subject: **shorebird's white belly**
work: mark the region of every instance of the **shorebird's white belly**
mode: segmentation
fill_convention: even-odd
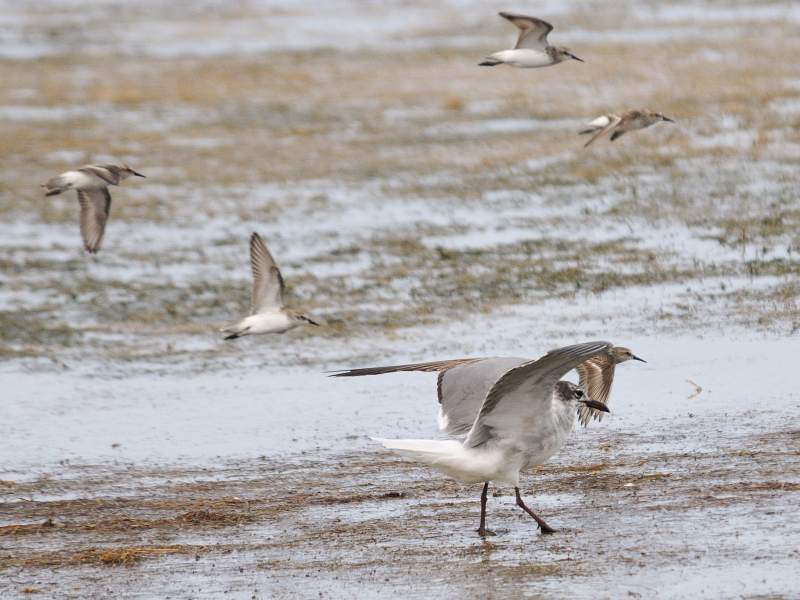
[[[531,68],[544,67],[553,64],[552,60],[546,52],[530,49],[515,49],[498,52],[490,56],[512,66],[523,68]]]
[[[249,328],[246,331],[247,334],[283,333],[302,324],[302,321],[293,321],[284,312],[273,312],[271,313],[261,313],[250,316],[244,319],[244,325]]]
[[[59,176],[61,185],[65,187],[69,186],[74,189],[86,189],[101,188],[109,186],[109,183],[98,177],[92,174],[81,171],[70,171],[64,173]]]

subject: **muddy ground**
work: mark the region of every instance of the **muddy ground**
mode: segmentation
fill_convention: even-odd
[[[67,465],[33,482],[11,486],[3,492],[5,520],[20,524],[2,527],[3,597],[35,592],[54,598],[115,597],[296,597],[300,598],[431,597],[619,598],[624,597],[793,598],[798,557],[799,430],[785,427],[770,431],[744,430],[735,436],[715,435],[713,448],[692,448],[714,423],[686,417],[676,424],[681,430],[620,434],[601,431],[568,447],[556,460],[525,477],[523,487],[529,503],[559,531],[551,535],[539,535],[534,522],[515,506],[512,490],[496,488],[490,502],[489,523],[498,536],[482,539],[476,534],[479,486],[461,486],[381,451],[301,457],[276,462],[267,456],[188,469],[177,465]],[[674,444],[676,437],[687,441],[688,452],[659,452],[660,443]]]

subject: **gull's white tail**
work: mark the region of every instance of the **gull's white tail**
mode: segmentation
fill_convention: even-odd
[[[462,443],[456,440],[391,439],[371,438],[386,447],[393,450],[402,456],[432,466],[461,483],[480,483],[492,480],[499,481],[505,479],[503,471],[502,458],[499,453],[485,451],[477,452],[473,449],[465,448]]]

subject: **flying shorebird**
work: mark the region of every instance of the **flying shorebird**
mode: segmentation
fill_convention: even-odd
[[[275,333],[283,333],[308,323],[318,326],[319,324],[312,320],[303,313],[284,306],[285,283],[279,269],[261,237],[254,231],[250,241],[250,253],[251,265],[254,281],[252,295],[252,314],[241,320],[227,321],[219,331],[229,334],[224,339],[234,339],[247,335]]]
[[[40,186],[47,190],[46,197],[57,195],[72,189],[76,190],[81,210],[80,219],[80,229],[85,249],[92,254],[99,251],[109,214],[112,199],[108,189],[109,185],[117,185],[123,180],[133,176],[146,177],[124,164],[96,164],[84,166],[74,171],[68,171]]]
[[[440,430],[451,435],[467,434],[466,440],[402,440],[374,439],[403,456],[433,466],[461,483],[484,483],[481,499],[481,518],[478,532],[481,536],[494,534],[486,529],[486,506],[489,482],[505,483],[514,486],[517,504],[536,520],[543,533],[551,533],[555,531],[523,503],[519,489],[519,472],[545,462],[563,446],[574,425],[576,412],[581,405],[608,413],[608,406],[588,396],[581,387],[559,379],[582,363],[608,352],[613,346],[607,342],[591,342],[553,350],[537,361],[512,358],[468,359],[386,367],[358,369],[337,373],[334,377],[378,374],[399,371],[439,371],[438,390],[441,407],[439,415]],[[481,398],[476,411],[475,397]]]
[[[580,364],[576,368],[580,378],[579,385],[592,398],[607,405],[614,379],[616,365],[630,360],[646,361],[634,355],[630,349],[622,347],[612,347],[605,353],[599,355]],[[587,426],[592,417],[602,422],[603,413],[587,406],[581,406],[578,410],[579,418],[582,425]]]
[[[573,54],[568,48],[561,46],[550,46],[547,42],[547,36],[554,26],[544,21],[534,17],[510,13],[500,12],[500,16],[510,21],[521,30],[514,49],[497,52],[487,56],[479,66],[493,66],[504,63],[515,67],[526,68],[547,67],[571,59],[585,62]]]
[[[579,131],[580,135],[596,133],[583,147],[587,147],[600,137],[613,131],[610,140],[614,141],[627,132],[645,128],[661,121],[676,122],[658,112],[647,109],[634,109],[604,115],[595,119],[585,125],[583,130]]]

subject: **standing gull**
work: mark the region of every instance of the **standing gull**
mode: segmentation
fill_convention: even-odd
[[[527,68],[533,68],[550,66],[571,59],[585,62],[572,54],[568,48],[561,46],[550,46],[547,42],[547,37],[553,26],[546,22],[537,18],[523,15],[501,12],[500,16],[510,21],[521,30],[514,49],[497,52],[488,56],[478,66],[493,66],[504,63],[514,67]]]
[[[676,122],[658,112],[647,109],[634,109],[603,115],[586,124],[579,133],[580,135],[596,133],[583,147],[587,147],[600,137],[613,131],[610,138],[612,142],[627,132],[645,128],[661,121]]]
[[[606,405],[591,398],[578,385],[559,379],[582,363],[606,352],[612,347],[611,343],[599,341],[564,347],[550,352],[540,359],[519,363],[517,359],[469,359],[393,367],[345,371],[334,376],[353,376],[405,370],[443,371],[439,377],[439,395],[442,406],[439,417],[440,429],[452,435],[467,433],[466,440],[404,440],[374,439],[401,455],[433,466],[461,483],[484,483],[481,499],[481,517],[478,532],[481,536],[494,534],[486,528],[486,507],[489,481],[514,486],[517,505],[534,518],[544,534],[556,531],[524,504],[519,491],[519,473],[543,463],[555,454],[564,444],[574,425],[576,411],[581,405],[608,412]],[[466,410],[459,398],[470,400],[484,389],[484,394],[478,411]],[[465,422],[471,414],[473,423],[467,429]]]
[[[118,185],[123,180],[133,176],[146,177],[124,164],[96,164],[84,166],[74,171],[67,171],[40,186],[47,191],[46,196],[53,196],[72,189],[76,190],[81,210],[80,219],[80,229],[86,251],[96,254],[100,248],[109,214],[112,199],[108,189],[109,185]]]
[[[252,295],[252,314],[244,319],[226,322],[220,331],[229,334],[224,339],[234,339],[247,335],[275,333],[282,333],[307,324],[319,325],[303,313],[284,306],[285,283],[279,269],[261,237],[254,231],[250,241],[250,253],[251,265],[254,281]]]

